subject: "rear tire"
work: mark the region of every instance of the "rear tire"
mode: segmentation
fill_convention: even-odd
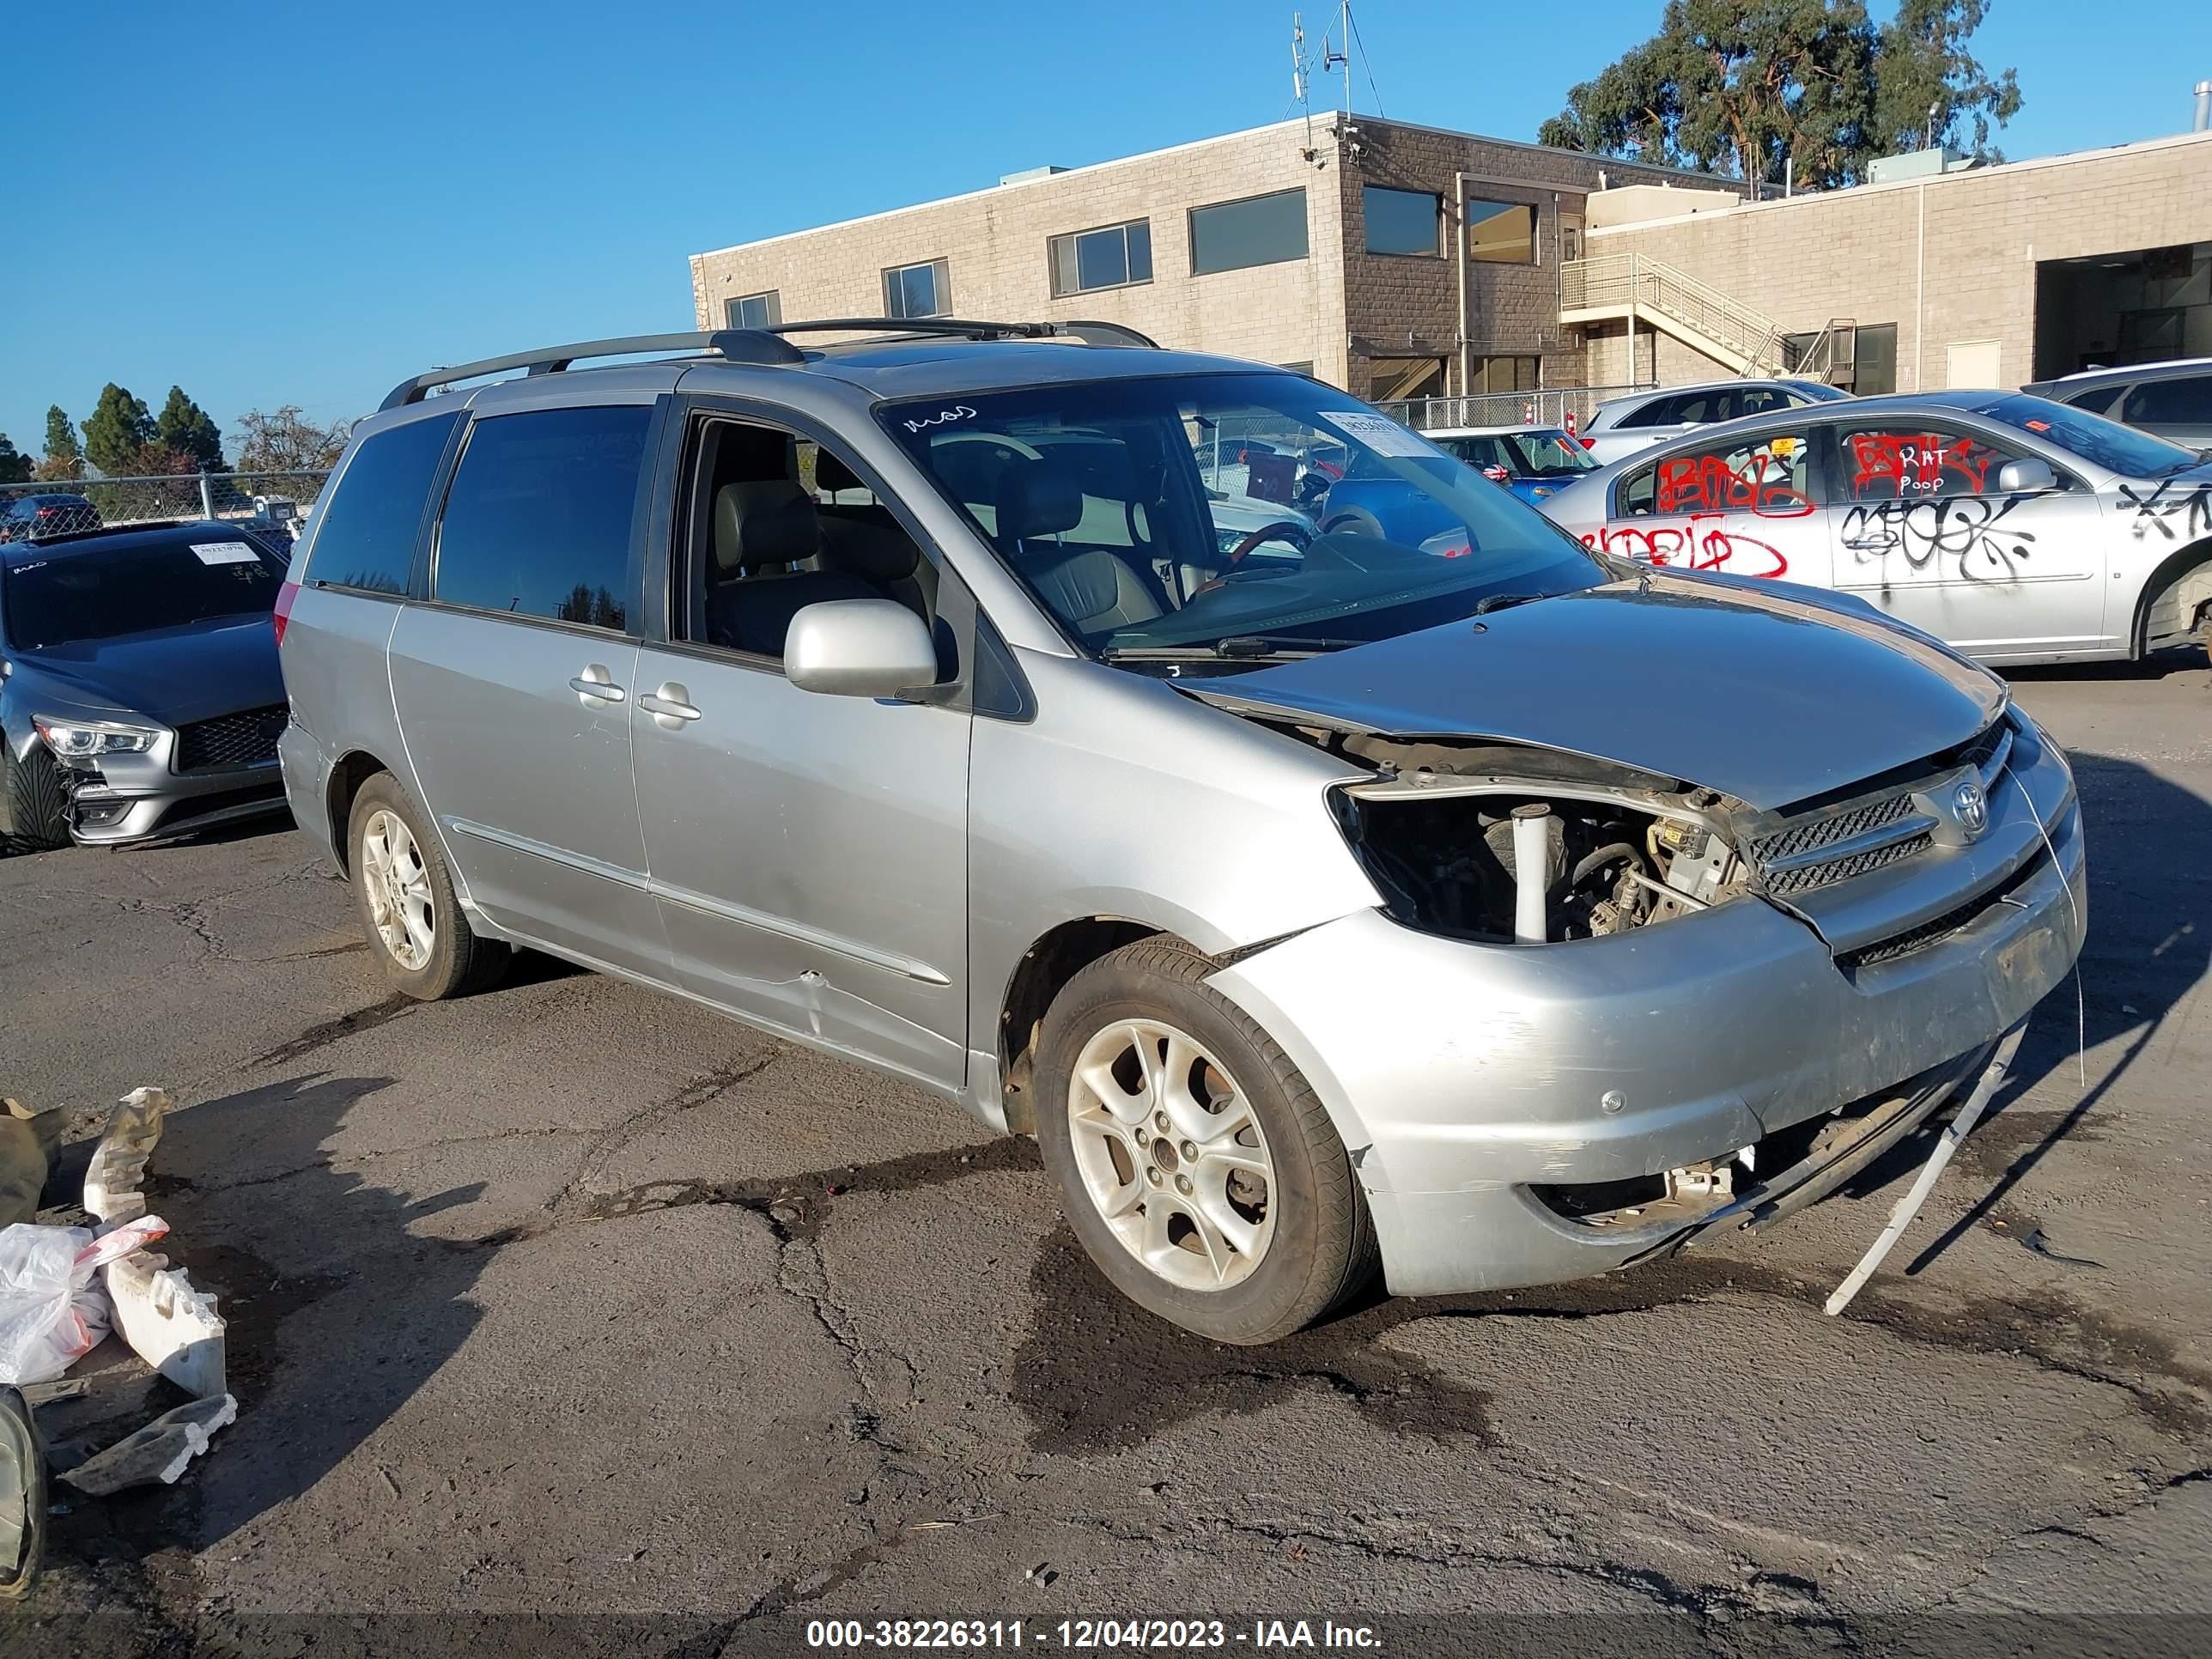
[[[53,850],[70,845],[69,799],[58,765],[42,743],[33,743],[25,757],[18,762],[11,748],[0,742],[0,769],[3,769],[7,826],[0,842],[10,854]]]
[[[1206,1338],[1241,1346],[1269,1343],[1297,1332],[1359,1291],[1373,1275],[1377,1258],[1370,1217],[1342,1142],[1308,1082],[1257,1022],[1204,982],[1215,966],[1183,946],[1146,940],[1115,951],[1076,975],[1054,1000],[1044,1022],[1037,1064],[1037,1135],[1044,1164],[1060,1186],[1063,1208],[1080,1243],[1115,1287],[1147,1310]]]
[[[492,986],[507,970],[513,951],[505,942],[477,937],[459,904],[445,857],[422,814],[389,773],[380,773],[368,781],[357,793],[349,817],[348,874],[369,943],[386,977],[399,992],[416,1000],[435,1000],[462,995]]]

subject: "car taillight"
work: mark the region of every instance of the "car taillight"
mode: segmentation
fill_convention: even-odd
[[[1585,450],[1594,449],[1595,439],[1593,435],[1586,435],[1579,437],[1579,442]]]
[[[288,580],[282,583],[272,612],[272,623],[276,642],[281,646],[293,605],[300,590],[299,585]]]
[[[57,509],[50,507],[41,507],[36,509],[35,517],[41,520],[54,516]]]

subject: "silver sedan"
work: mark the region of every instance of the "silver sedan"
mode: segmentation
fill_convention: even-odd
[[[2082,411],[2015,392],[1951,391],[1815,406],[1714,426],[1613,463],[1543,501],[1541,510],[1592,548],[1657,565],[1785,580],[1851,594],[1982,661],[1996,664],[2134,657],[2203,637],[2212,610],[2212,465],[2198,453]]]

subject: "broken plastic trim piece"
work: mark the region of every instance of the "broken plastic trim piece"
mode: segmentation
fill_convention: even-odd
[[[168,1267],[166,1257],[143,1249],[109,1264],[103,1272],[115,1328],[143,1360],[198,1399],[222,1395],[227,1390],[226,1323],[216,1310],[216,1296],[193,1288],[184,1269]]]
[[[215,1431],[237,1419],[235,1397],[225,1394],[215,1399],[195,1401],[171,1410],[58,1478],[90,1496],[103,1497],[137,1486],[176,1482],[193,1457],[206,1451]]]
[[[162,1118],[173,1103],[164,1090],[141,1086],[118,1101],[88,1168],[84,1190],[84,1208],[100,1223],[102,1233],[144,1215],[147,1207],[143,1188],[149,1158],[161,1136]]]

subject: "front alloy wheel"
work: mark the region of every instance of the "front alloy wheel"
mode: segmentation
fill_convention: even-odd
[[[1185,1290],[1214,1292],[1243,1282],[1262,1261],[1273,1236],[1275,1173],[1260,1122],[1226,1068],[1191,1036],[1161,1020],[1124,1018],[1096,1032],[1078,1057],[1066,1100],[1074,1157],[1085,1191],[1117,1242],[1152,1273]]]
[[[361,842],[362,878],[372,923],[388,953],[404,971],[417,973],[428,963],[435,941],[435,910],[430,878],[419,847],[405,823],[389,808],[380,808],[370,817]]]

